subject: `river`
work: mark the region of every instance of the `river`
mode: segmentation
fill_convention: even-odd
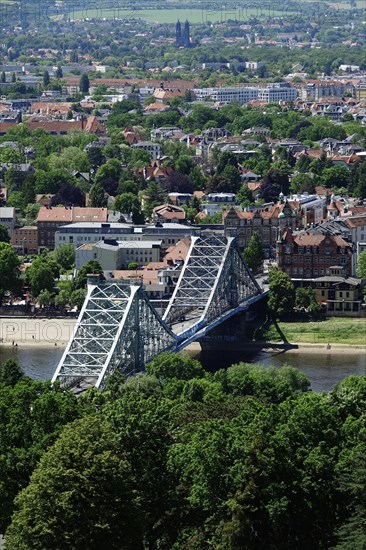
[[[242,353],[185,351],[187,354],[200,360],[205,368],[211,371],[226,367],[241,361],[253,362],[267,366],[273,365],[279,367],[284,364],[289,364],[303,371],[311,382],[311,387],[315,392],[328,391],[337,383],[347,376],[354,375],[366,375],[366,354],[362,351],[358,354],[348,354],[294,353],[290,351],[278,353],[267,353],[263,352],[250,355]],[[28,347],[24,346],[16,348],[0,348],[0,362],[12,357],[17,359],[28,376],[35,379],[46,380],[51,378],[63,353],[63,349]]]

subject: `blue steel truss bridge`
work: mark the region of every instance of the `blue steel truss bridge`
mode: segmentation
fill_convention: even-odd
[[[143,371],[145,364],[164,351],[178,352],[191,343],[205,336],[208,332],[234,315],[248,310],[251,305],[263,298],[265,294],[252,275],[237,247],[233,238],[210,234],[192,237],[191,246],[176,287],[163,316],[156,311],[141,287],[107,281],[97,285],[89,285],[87,295],[72,336],[51,381],[58,380],[64,388],[76,386],[83,389],[94,386],[103,389],[106,379],[117,369],[127,376]]]

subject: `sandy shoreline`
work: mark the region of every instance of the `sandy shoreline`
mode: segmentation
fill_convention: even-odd
[[[73,332],[77,319],[73,318],[58,318],[54,319],[44,318],[0,318],[0,346],[18,346],[56,347],[65,348]],[[300,342],[296,343],[286,344],[262,342],[250,342],[231,346],[231,351],[266,352],[273,354],[287,352],[298,354],[304,353],[307,354],[361,354],[366,353],[366,346],[362,346],[332,343],[328,344],[324,343],[304,343]],[[188,346],[186,349],[192,352],[197,352],[201,351],[200,345],[197,341]]]
[[[0,318],[0,345],[9,346],[18,345],[44,347],[66,346],[73,332],[74,327],[76,323],[76,319],[72,318],[58,318],[54,319],[44,318]]]

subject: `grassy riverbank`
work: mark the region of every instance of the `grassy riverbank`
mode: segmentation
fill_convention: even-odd
[[[280,342],[287,341],[291,343],[308,343],[312,344],[321,343],[326,343],[343,344],[359,346],[366,346],[366,319],[345,319],[332,318],[320,321],[286,322],[279,321],[278,324],[279,331],[274,324],[269,325],[261,335],[263,339],[269,342]]]

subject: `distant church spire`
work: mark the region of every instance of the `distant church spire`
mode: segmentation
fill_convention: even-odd
[[[182,35],[181,28],[181,24],[179,20],[179,18],[176,24],[175,31],[176,29],[176,45],[178,48],[181,44]]]
[[[179,47],[189,48],[192,46],[190,36],[190,26],[188,20],[186,20],[186,21],[183,28],[183,33],[182,30],[182,26],[180,21],[178,18],[178,20],[175,27],[176,37],[176,46]]]

